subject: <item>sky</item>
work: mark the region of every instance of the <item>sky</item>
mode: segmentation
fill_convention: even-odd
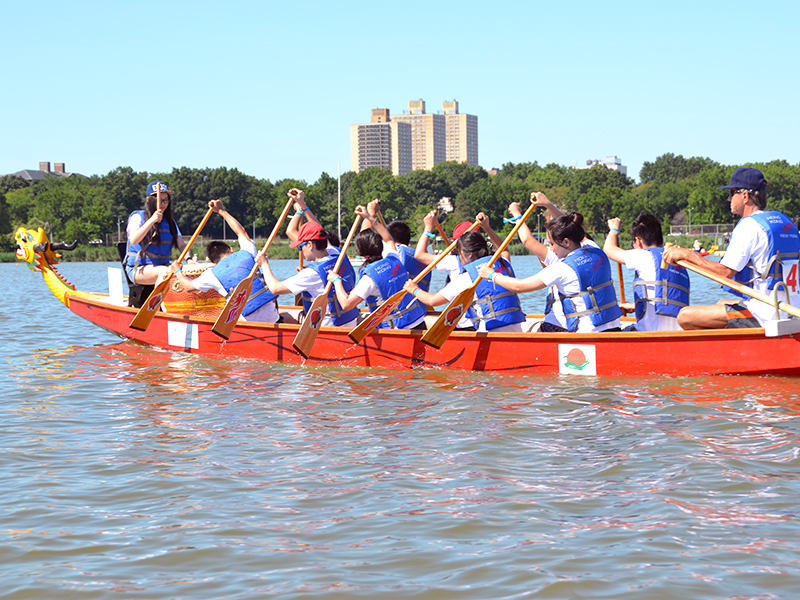
[[[315,182],[323,172],[333,175],[350,170],[349,124],[369,122],[371,108],[387,107],[393,115],[407,109],[408,100],[425,99],[428,113],[440,111],[443,100],[458,100],[460,112],[478,116],[480,165],[487,169],[521,161],[574,166],[615,154],[636,180],[643,163],[666,153],[707,157],[726,165],[777,160],[800,164],[800,35],[800,3],[727,1],[619,2],[432,2],[424,3],[220,1],[39,1],[4,3],[0,55],[0,174],[38,168],[39,161],[65,162],[67,172],[102,175],[122,165],[151,173],[181,168],[228,167],[271,181],[292,178]]]

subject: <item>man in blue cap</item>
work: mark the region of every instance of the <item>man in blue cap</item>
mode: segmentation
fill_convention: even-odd
[[[734,229],[724,257],[719,263],[705,259],[690,249],[673,246],[664,251],[664,259],[671,264],[683,259],[715,274],[733,279],[766,295],[772,296],[777,284],[784,282],[790,305],[800,307],[800,290],[798,286],[798,260],[800,256],[800,235],[796,226],[786,215],[776,211],[766,211],[767,197],[767,183],[760,170],[753,168],[736,168],[728,185],[717,188],[728,189],[731,212],[742,217]],[[707,329],[761,327],[767,322],[776,318],[775,307],[724,287],[742,298],[738,300],[723,300],[715,305],[688,306],[679,312],[678,321],[683,329]],[[783,286],[777,286],[779,300],[786,301]],[[781,313],[781,318],[787,318],[786,313]]]

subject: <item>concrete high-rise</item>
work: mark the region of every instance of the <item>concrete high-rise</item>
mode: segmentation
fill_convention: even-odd
[[[351,144],[351,170],[358,172],[373,166],[391,170],[394,175],[402,175],[412,170],[411,136],[411,126],[406,123],[391,120],[389,109],[372,109],[372,120],[368,124],[350,124]]]
[[[473,166],[478,166],[478,145],[477,116],[458,113],[457,101],[443,102],[441,111],[437,114],[426,114],[424,101],[420,99],[408,102],[408,110],[401,115],[390,116],[389,109],[373,109],[371,124],[351,124],[351,169],[357,172],[371,166],[391,169],[396,176],[417,169],[430,170],[436,164],[445,161],[465,162]]]

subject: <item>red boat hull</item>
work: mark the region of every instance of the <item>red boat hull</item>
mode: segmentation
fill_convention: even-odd
[[[559,333],[453,333],[439,351],[421,342],[422,331],[382,330],[367,337],[355,346],[348,336],[348,328],[324,327],[320,330],[309,359],[305,360],[294,351],[291,344],[300,326],[285,324],[239,323],[227,342],[212,332],[213,319],[159,312],[145,332],[128,327],[137,309],[116,306],[101,301],[69,295],[69,307],[74,313],[120,336],[169,349],[207,355],[256,359],[268,362],[279,362],[390,368],[448,368],[468,371],[627,376],[659,374],[673,376],[716,374],[774,374],[800,376],[800,334],[766,338],[763,329],[647,333],[629,332],[593,334]]]

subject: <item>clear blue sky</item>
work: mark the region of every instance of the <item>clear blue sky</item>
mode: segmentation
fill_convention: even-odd
[[[429,113],[438,111],[443,100],[458,99],[461,112],[478,115],[480,164],[487,169],[511,162],[583,164],[587,159],[618,155],[636,180],[643,162],[667,152],[688,156],[706,156],[727,165],[779,159],[800,163],[800,34],[800,2],[551,2],[429,2],[425,3],[201,1],[40,1],[4,3],[0,55],[4,85],[0,97],[0,174],[38,167],[38,161],[65,162],[68,171],[101,175],[120,165],[154,173],[178,167],[230,167],[272,181],[293,176],[313,183],[322,173],[350,170],[349,124],[368,121],[374,106],[400,113],[411,99],[425,99]]]

